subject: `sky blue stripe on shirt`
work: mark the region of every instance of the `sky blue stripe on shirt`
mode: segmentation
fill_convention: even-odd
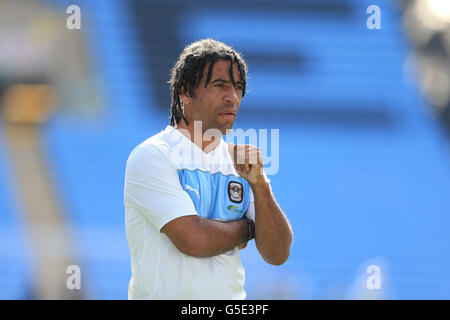
[[[180,169],[178,172],[179,179],[183,189],[188,193],[192,200],[198,214],[202,217],[211,219],[230,220],[235,220],[240,219],[248,208],[250,196],[250,187],[248,183],[244,178],[231,175],[225,175],[219,172],[213,174],[198,169],[196,170]],[[242,189],[241,197],[237,192],[230,196],[229,191],[234,186],[235,191]]]

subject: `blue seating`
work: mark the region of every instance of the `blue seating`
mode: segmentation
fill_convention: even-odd
[[[20,204],[18,200],[17,189],[18,186],[14,184],[14,180],[11,171],[11,163],[12,159],[7,156],[6,151],[2,125],[0,123],[0,300],[11,299],[25,299],[33,297],[32,286],[32,279],[30,269],[31,264],[26,233],[23,218],[20,213]]]
[[[294,238],[290,259],[281,267],[268,266],[259,256],[253,243],[240,254],[246,269],[248,298],[302,298],[315,299],[375,297],[405,299],[448,299],[450,292],[450,196],[450,172],[447,142],[436,121],[431,117],[423,98],[405,73],[405,61],[410,49],[400,22],[398,9],[386,1],[381,1],[382,30],[368,30],[365,25],[367,1],[345,1],[350,10],[345,18],[330,11],[307,14],[295,10],[291,12],[241,9],[237,6],[219,11],[207,7],[203,1],[193,1],[192,7],[175,28],[179,47],[206,36],[227,42],[249,57],[248,93],[242,103],[236,127],[280,129],[279,173],[271,177],[274,193],[293,226]],[[137,1],[81,1],[91,26],[85,29],[95,67],[105,85],[105,111],[100,118],[86,121],[73,119],[64,113],[58,114],[46,127],[44,134],[46,149],[59,184],[70,223],[76,235],[81,267],[92,299],[126,299],[128,282],[131,274],[124,224],[123,189],[125,163],[133,147],[168,125],[169,107],[159,105],[156,84],[148,81],[152,74],[166,73],[167,77],[157,85],[168,88],[169,69],[149,69],[143,49],[145,36],[140,38],[132,8]],[[26,284],[11,265],[17,262],[15,256],[0,265],[9,278],[0,277],[0,297],[23,297]],[[365,289],[366,269],[371,264],[380,265],[383,289],[377,292]],[[286,57],[285,67],[278,70],[275,63],[268,68],[258,55]],[[18,211],[2,200],[3,211],[12,213]],[[7,188],[0,184],[0,197],[7,199]],[[147,10],[147,20],[153,23],[152,10]],[[0,170],[0,181],[8,181],[11,177],[3,179],[5,170]],[[166,30],[161,29],[159,39],[164,39]],[[12,223],[0,220],[4,227]],[[157,2],[147,1],[149,7]]]

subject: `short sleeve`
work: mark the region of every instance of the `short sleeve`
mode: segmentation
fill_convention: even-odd
[[[249,203],[247,211],[246,210],[245,215],[246,217],[254,222],[255,222],[255,212],[254,197],[252,191],[253,190],[250,190]]]
[[[172,220],[179,217],[189,215],[197,215],[194,205],[190,197],[182,188],[176,170],[169,161],[157,147],[152,145],[146,145],[139,147],[132,151],[126,165],[124,196],[125,206],[129,206],[133,207],[140,212],[159,230],[167,223]]]

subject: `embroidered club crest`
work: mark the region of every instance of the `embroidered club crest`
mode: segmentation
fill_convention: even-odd
[[[232,202],[241,203],[243,199],[243,186],[241,183],[233,181],[231,181],[228,186],[228,194],[229,198]]]

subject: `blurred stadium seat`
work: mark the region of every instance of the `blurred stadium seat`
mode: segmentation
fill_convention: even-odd
[[[32,273],[29,259],[30,253],[27,247],[26,239],[26,235],[24,231],[24,222],[21,218],[20,211],[20,205],[17,197],[14,191],[14,181],[9,173],[10,166],[4,151],[5,144],[2,133],[0,131],[0,182],[0,213],[0,299],[24,299],[33,298],[31,279]]]

